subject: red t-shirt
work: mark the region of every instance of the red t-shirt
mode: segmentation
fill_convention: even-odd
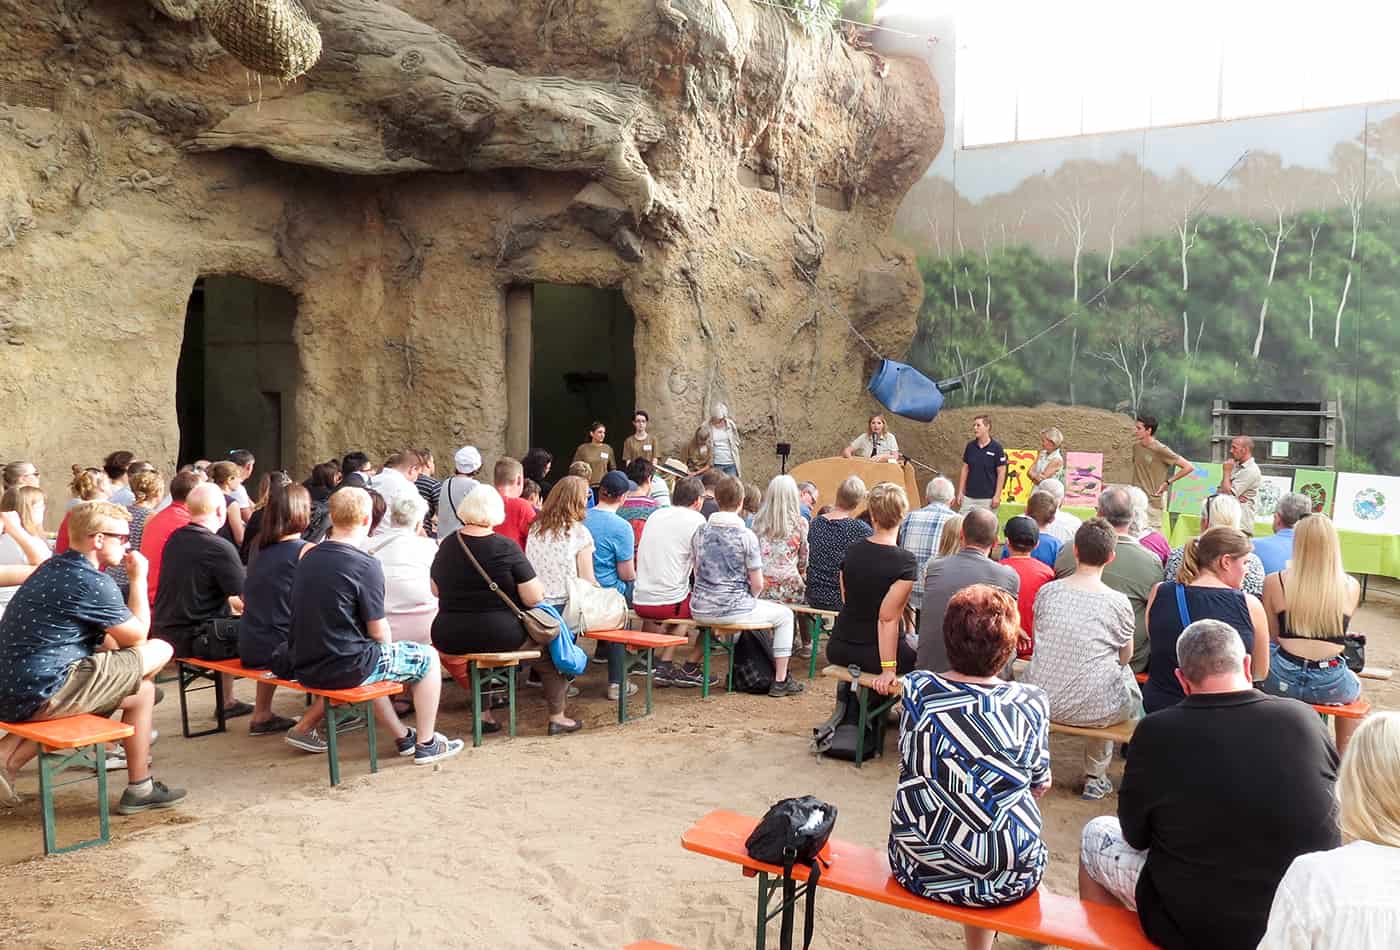
[[[192,518],[185,504],[176,502],[164,509],[151,515],[146,522],[142,534],[141,552],[146,558],[149,564],[147,579],[149,602],[154,609],[159,582],[162,554],[167,541],[176,530],[189,524]]]
[[[495,533],[513,539],[524,551],[530,527],[538,515],[530,503],[519,497],[503,497],[505,508],[505,520],[494,528]]]
[[[1038,559],[1028,556],[1013,556],[1002,559],[1002,564],[1011,568],[1017,573],[1020,579],[1020,588],[1018,596],[1018,605],[1021,628],[1031,642],[1032,651],[1034,647],[1033,633],[1034,604],[1037,593],[1044,584],[1055,579],[1054,570]],[[1025,658],[1029,657],[1031,651],[1018,651],[1018,656]]]
[[[70,543],[68,530],[69,514],[65,514],[58,529],[56,539],[54,550],[54,554],[64,554],[70,547]]]

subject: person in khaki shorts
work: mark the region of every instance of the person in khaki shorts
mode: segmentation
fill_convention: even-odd
[[[117,808],[120,814],[172,806],[187,793],[153,780],[149,773],[150,740],[155,699],[154,674],[173,657],[169,644],[147,639],[150,625],[146,559],[129,548],[129,514],[124,508],[106,501],[76,504],[68,518],[71,549],[44,562],[17,591],[0,622],[0,721],[41,721],[88,713],[105,716],[119,709],[135,734],[124,742],[129,782]],[[20,768],[38,753],[37,744],[8,734],[0,742],[0,804],[16,804],[15,780]],[[124,565],[131,586],[125,604],[115,582],[101,570]]]

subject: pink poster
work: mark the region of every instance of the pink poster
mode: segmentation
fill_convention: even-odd
[[[1104,466],[1102,453],[1080,452],[1067,452],[1066,457],[1066,488],[1064,506],[1084,507],[1095,508],[1103,486],[1103,470]]]

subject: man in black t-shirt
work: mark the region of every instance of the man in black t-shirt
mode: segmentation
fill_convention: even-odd
[[[1235,628],[1219,620],[1200,620],[1188,626],[1177,642],[1177,677],[1187,695],[1179,705],[1148,715],[1135,730],[1119,798],[1118,817],[1093,818],[1083,830],[1079,874],[1081,899],[1135,908],[1147,937],[1160,947],[1199,950],[1254,947],[1263,938],[1276,888],[1295,856],[1336,848],[1340,844],[1334,792],[1339,757],[1318,716],[1302,701],[1267,696],[1251,688],[1250,659]]]
[[[965,447],[959,479],[957,496],[952,506],[964,515],[974,508],[988,508],[995,509],[999,507],[1006,476],[1007,456],[1002,446],[990,437],[990,416],[980,415],[973,419],[973,438]]]
[[[310,688],[346,689],[388,680],[408,684],[416,712],[417,729],[404,727],[387,696],[374,702],[377,716],[393,735],[400,756],[413,756],[416,764],[429,764],[459,754],[465,742],[434,732],[442,682],[437,652],[432,647],[411,641],[393,641],[385,610],[385,581],[380,562],[360,549],[371,525],[371,499],[365,490],[353,487],[336,492],[328,499],[331,529],[327,539],[307,553],[298,564],[293,589],[289,640],[295,678]]]
[[[170,643],[177,658],[190,656],[191,641],[208,626],[222,624],[230,626],[236,638],[236,622],[231,615],[242,612],[242,596],[245,573],[237,550],[226,538],[217,535],[226,518],[225,498],[218,486],[205,483],[192,488],[186,500],[191,522],[171,534],[162,551],[162,569],[152,615],[152,635]],[[251,714],[253,706],[234,697],[234,677],[224,676],[225,719]]]

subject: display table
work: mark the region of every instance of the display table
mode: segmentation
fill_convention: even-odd
[[[1349,573],[1400,578],[1400,536],[1365,533],[1338,529],[1338,533],[1344,567]],[[1200,516],[1186,514],[1174,514],[1169,540],[1173,548],[1179,547],[1200,533]],[[1272,523],[1259,521],[1255,527],[1255,537],[1273,535]]]
[[[1000,525],[1003,529],[1011,517],[1024,514],[1026,506],[1024,503],[1003,502],[995,511]],[[1078,518],[1082,521],[1087,521],[1097,516],[1096,508],[1069,506],[1059,509]]]

